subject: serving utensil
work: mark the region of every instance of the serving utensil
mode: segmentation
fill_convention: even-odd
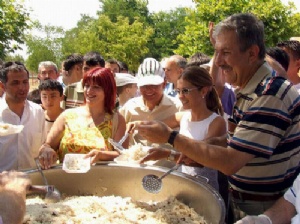
[[[35,161],[37,168],[41,175],[43,179],[45,185],[43,186],[31,185],[29,188],[30,191],[34,191],[36,192],[41,191],[45,193],[45,201],[52,203],[50,202],[54,202],[53,203],[60,201],[61,197],[61,195],[59,191],[53,186],[55,185],[49,185],[47,180],[41,168],[38,158],[35,158]]]
[[[162,179],[164,178],[172,172],[178,169],[181,165],[179,163],[174,166],[168,171],[160,177],[157,176],[152,174],[147,175],[143,177],[142,182],[143,188],[150,193],[159,193],[162,188]]]
[[[113,146],[115,150],[119,152],[121,155],[122,153],[122,151],[125,150],[123,146],[122,145],[127,138],[129,137],[130,133],[128,132],[126,132],[122,138],[121,138],[119,142],[114,141],[112,138],[108,138],[108,142]],[[135,135],[139,132],[136,130],[134,130],[133,135]]]
[[[114,148],[116,150],[121,154],[122,154],[122,151],[125,150],[123,146],[122,145],[124,142],[128,137],[130,135],[129,132],[126,132],[122,138],[121,138],[119,142],[114,141],[112,138],[108,138],[108,141]]]

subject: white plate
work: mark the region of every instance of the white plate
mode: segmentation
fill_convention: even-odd
[[[24,126],[22,125],[14,125],[7,123],[0,123],[0,136],[5,136],[19,133],[23,130]]]
[[[84,158],[85,154],[79,154],[69,153],[65,155],[62,168],[65,172],[70,173],[86,173],[89,169],[90,171],[90,158]]]
[[[125,149],[122,154],[114,159],[115,162],[119,164],[137,164],[144,165],[142,164],[140,164],[140,162],[142,158],[138,160],[134,160],[130,158],[127,154],[128,153],[128,149]],[[145,155],[146,155],[149,149],[153,148],[154,147],[146,146],[142,146],[142,149],[144,153],[145,151]],[[153,165],[158,161],[148,161],[144,163],[145,164],[149,165]]]

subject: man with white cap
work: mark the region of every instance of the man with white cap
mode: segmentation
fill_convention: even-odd
[[[119,106],[118,104],[119,109],[130,99],[136,96],[138,88],[137,85],[137,78],[132,75],[128,73],[115,73],[115,77],[117,89],[118,100]]]
[[[170,97],[164,94],[164,90],[166,83],[163,70],[160,64],[156,59],[152,58],[146,58],[140,66],[139,65],[137,76],[137,82],[141,95],[141,96],[130,99],[119,111],[125,118],[126,123],[134,121],[138,121],[142,120],[144,121],[159,120],[163,120],[174,114],[180,110],[182,105],[178,98]],[[135,134],[130,142],[131,145],[137,143],[141,143],[145,145],[151,145],[152,143],[147,141],[138,134]]]

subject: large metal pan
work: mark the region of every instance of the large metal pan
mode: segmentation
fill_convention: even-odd
[[[196,212],[204,217],[209,223],[216,224],[223,224],[225,217],[225,208],[224,203],[220,195],[211,186],[206,183],[205,179],[196,179],[182,173],[175,171],[163,180],[163,189],[157,194],[152,194],[147,192],[143,189],[141,181],[144,176],[148,174],[154,174],[160,176],[167,171],[167,168],[152,166],[141,166],[137,164],[128,165],[122,164],[117,164],[112,161],[107,163],[99,163],[94,166],[86,173],[72,174],[64,172],[61,168],[61,166],[57,166],[49,170],[44,171],[49,184],[53,185],[62,193],[69,195],[91,195],[104,196],[113,195],[125,197],[131,197],[135,200],[144,201],[162,201],[172,195],[184,203],[195,209]],[[38,185],[43,183],[41,176],[37,170],[30,170],[26,171],[32,180],[32,184]]]

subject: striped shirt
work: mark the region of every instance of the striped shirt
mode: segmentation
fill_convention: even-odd
[[[75,83],[74,83],[67,86],[64,91],[65,101],[64,99],[62,107],[65,108],[63,109],[73,108],[81,106],[85,103],[84,100],[84,95],[83,91],[82,82],[80,81]]]
[[[243,192],[255,194],[268,194],[283,193],[286,189],[292,185],[299,172],[300,151],[300,131],[299,127],[300,111],[300,98],[299,94],[289,81],[281,77],[274,76],[270,67],[265,62],[258,70],[250,80],[245,88],[241,90],[236,89],[237,100],[234,108],[232,120],[236,123],[236,128],[232,133],[228,132],[228,146],[236,150],[254,155],[255,157],[236,173],[228,178],[233,189]]]

